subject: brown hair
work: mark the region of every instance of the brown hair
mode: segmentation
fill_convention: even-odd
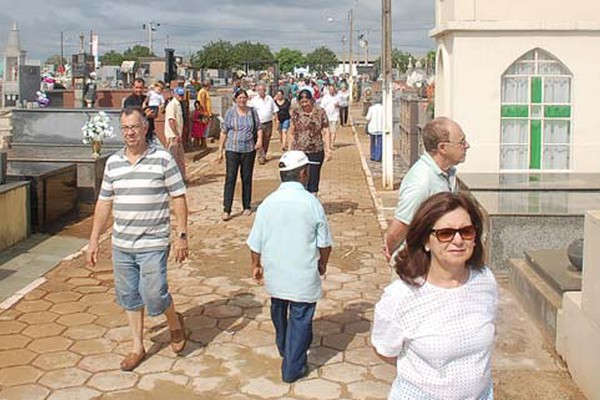
[[[422,133],[422,139],[425,150],[429,153],[436,153],[439,143],[449,140],[449,129],[453,121],[446,117],[438,117],[428,122],[424,127]]]
[[[483,230],[483,222],[482,215],[472,199],[463,193],[456,194],[448,192],[442,192],[433,195],[423,202],[416,212],[408,230],[405,247],[396,258],[394,267],[400,279],[413,286],[417,287],[423,285],[419,278],[426,278],[429,272],[431,257],[430,253],[425,251],[424,246],[431,234],[431,230],[437,221],[448,213],[460,208],[464,209],[469,215],[472,223],[476,229],[476,234],[473,253],[467,262],[468,266],[479,271],[484,265],[484,254],[481,238]]]

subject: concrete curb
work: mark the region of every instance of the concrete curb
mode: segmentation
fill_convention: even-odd
[[[384,215],[383,208],[383,203],[375,186],[372,173],[369,167],[364,153],[353,121],[351,121],[351,125],[356,145],[361,159],[361,163],[365,177],[368,189],[372,198],[376,211],[376,215],[382,234],[382,241],[386,240],[384,236],[387,229],[387,221]]]

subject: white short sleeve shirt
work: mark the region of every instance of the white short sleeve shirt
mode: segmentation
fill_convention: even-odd
[[[417,400],[486,400],[492,396],[491,355],[494,339],[497,308],[497,286],[494,276],[487,267],[480,271],[472,270],[468,281],[460,287],[449,289],[436,287],[426,282],[422,287],[416,288],[401,280],[397,280],[388,286],[376,306],[371,341],[377,352],[385,357],[397,357],[397,376],[388,399]]]

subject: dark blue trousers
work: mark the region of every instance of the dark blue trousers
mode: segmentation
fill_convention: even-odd
[[[276,332],[276,344],[280,354],[283,358],[281,370],[282,372],[282,380],[289,383],[293,382],[306,375],[308,370],[307,359],[307,352],[310,347],[313,337],[312,326],[312,322],[316,306],[316,303],[305,303],[279,299],[271,297],[271,316]]]
[[[381,162],[382,160],[382,135],[374,135],[370,134],[370,160],[372,161]]]

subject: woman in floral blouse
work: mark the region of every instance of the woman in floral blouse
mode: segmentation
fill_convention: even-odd
[[[291,124],[288,133],[289,149],[302,151],[306,153],[309,160],[319,164],[309,164],[309,181],[307,185],[307,189],[310,193],[317,194],[319,190],[320,172],[323,162],[331,160],[331,142],[328,119],[325,111],[321,108],[315,105],[312,93],[309,89],[302,89],[298,94],[298,102],[300,107],[295,108],[291,110]]]

